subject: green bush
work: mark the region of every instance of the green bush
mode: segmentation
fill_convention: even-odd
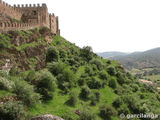
[[[66,90],[71,88],[75,86],[76,82],[75,83],[76,78],[75,74],[72,72],[74,71],[72,71],[68,68],[67,68],[63,70],[62,74],[60,74],[57,76],[57,80],[58,86],[61,90],[67,91]]]
[[[69,95],[69,98],[66,102],[67,104],[71,106],[75,106],[77,104],[78,100],[78,95],[75,91],[71,91]]]
[[[98,69],[98,70],[102,70],[104,65],[103,64],[101,60],[97,59],[93,59],[93,61],[92,59],[90,63],[96,65]]]
[[[120,97],[119,97],[115,99],[112,104],[115,108],[119,108],[123,103],[123,99]]]
[[[55,47],[49,47],[46,54],[46,62],[54,62],[52,61],[57,62],[59,59],[59,53]]]
[[[107,79],[111,76],[107,75],[109,74],[104,71],[101,71],[99,74],[99,78],[103,80],[109,80]]]
[[[35,71],[34,70],[30,70],[32,71],[28,71],[30,72],[28,73],[26,78],[24,79],[28,82],[31,82],[36,79],[35,76]]]
[[[57,76],[58,74],[63,73],[64,69],[66,68],[66,64],[65,64],[61,62],[51,62],[53,63],[48,63],[47,66],[48,69],[52,74]]]
[[[3,90],[3,89],[6,90],[12,89],[14,86],[14,82],[11,81],[4,77],[0,77],[0,89]]]
[[[42,96],[42,97],[43,100],[47,100],[52,99],[53,94],[51,94],[55,91],[56,87],[56,78],[49,72],[50,71],[44,70],[40,72],[41,76],[40,77],[37,81],[37,86],[36,84],[37,90],[37,92],[41,94]]]
[[[107,66],[107,72],[112,76],[116,75],[116,71],[114,67],[113,66],[109,66],[108,68]]]
[[[90,97],[91,103],[89,104],[93,105],[97,105],[95,104],[100,101],[100,94],[97,90],[93,92],[92,93]]]
[[[111,106],[104,105],[99,108],[100,113],[100,117],[102,117],[104,119],[111,120],[112,116],[116,116],[117,115],[117,111]]]
[[[20,80],[16,80],[15,83],[14,89],[13,92],[17,95],[18,99],[22,101],[23,103],[24,104],[28,106],[32,106],[39,102],[40,96],[39,94],[34,92],[34,89],[32,85],[30,85],[25,81],[18,79]]]
[[[124,82],[125,84],[125,76],[120,72],[119,72],[116,74],[117,78],[117,82],[122,85]]]
[[[3,49],[8,48],[12,45],[10,45],[11,43],[10,42],[10,38],[7,36],[0,33],[0,49]]]
[[[84,108],[80,114],[79,120],[97,120],[96,115],[91,112],[91,110],[85,109]]]
[[[79,97],[84,100],[88,100],[91,93],[90,89],[86,86],[82,87]]]
[[[0,120],[26,120],[27,112],[26,112],[24,107],[20,102],[12,101],[8,101],[4,104],[0,104]]]
[[[126,104],[122,104],[118,109],[118,113],[119,115],[123,113],[125,115],[130,114],[130,111]]]
[[[100,89],[102,86],[101,82],[98,78],[94,77],[92,77],[88,82],[87,80],[87,84],[90,89]]]
[[[115,78],[111,78],[113,79],[109,80],[109,86],[112,88],[116,88],[117,86],[117,82]]]
[[[81,48],[81,55],[85,60],[90,61],[92,59],[93,55],[92,48],[89,46],[85,46],[85,48],[84,46],[82,50]]]

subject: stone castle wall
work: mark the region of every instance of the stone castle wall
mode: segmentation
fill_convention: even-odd
[[[54,14],[50,14],[48,13],[48,9],[45,3],[41,5],[39,4],[35,5],[37,4],[30,5],[32,4],[20,5],[14,5],[13,7],[5,3],[0,0],[0,15],[1,13],[0,20],[0,31],[18,30],[26,30],[34,28],[39,28],[43,26],[44,26],[50,29],[53,33],[58,34],[60,33],[58,22],[58,17],[54,16]],[[7,16],[13,19],[13,18],[20,21],[20,23],[14,21],[10,21],[3,16]]]
[[[19,20],[21,19],[22,13],[21,11],[6,3],[1,0],[0,1],[0,13],[2,13],[6,15],[11,17],[12,18]]]

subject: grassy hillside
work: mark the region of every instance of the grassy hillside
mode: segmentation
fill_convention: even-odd
[[[136,77],[125,71],[123,67],[117,62],[113,60],[105,60],[93,53],[91,48],[87,46],[82,48],[80,48],[69,42],[60,36],[53,36],[47,28],[42,28],[39,30],[36,29],[24,32],[25,31],[12,32],[5,34],[0,34],[0,66],[2,70],[0,72],[0,103],[0,116],[2,116],[2,120],[25,120],[37,115],[46,114],[51,114],[59,116],[67,120],[120,120],[119,115],[123,113],[126,115],[128,114],[149,113],[160,114],[160,96],[156,88],[148,85],[140,83]],[[51,44],[46,36],[52,39]],[[9,74],[5,73],[9,71]]]

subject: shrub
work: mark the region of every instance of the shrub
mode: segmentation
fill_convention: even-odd
[[[87,81],[87,84],[90,89],[100,89],[102,86],[101,81],[98,79],[94,77],[92,78],[90,79],[92,80]]]
[[[71,106],[75,106],[77,104],[78,100],[78,96],[76,92],[75,91],[71,91],[70,94],[69,98],[66,103]]]
[[[123,113],[125,115],[129,114],[130,112],[130,111],[126,104],[122,104],[118,109],[118,113],[119,115]]]
[[[54,61],[57,62],[59,58],[59,53],[56,48],[52,47],[49,47],[46,54],[46,62],[50,62]]]
[[[82,87],[81,91],[79,97],[80,95],[80,98],[84,100],[88,100],[91,92],[89,88],[87,86],[83,86],[85,87]]]
[[[100,113],[100,117],[102,117],[104,119],[111,120],[112,115],[113,116],[116,116],[117,115],[117,111],[111,106],[108,106],[104,105],[99,108]]]
[[[16,80],[15,82],[15,86],[13,92],[16,93],[17,96],[19,100],[21,100],[24,104],[28,106],[32,106],[38,102],[39,102],[40,96],[39,94],[34,92],[34,90],[33,86],[28,84],[26,81],[20,80]]]
[[[81,49],[81,56],[88,61],[90,61],[92,59],[93,55],[92,48],[88,46],[84,46],[86,47],[83,47],[83,49]]]
[[[27,76],[25,80],[28,82],[33,82],[31,81],[35,80],[35,72],[36,71],[32,70],[27,74]]]
[[[7,36],[0,33],[0,49],[3,49],[11,47],[10,46],[10,38]]]
[[[105,71],[101,71],[99,74],[99,78],[103,80],[108,80],[109,76]]]
[[[119,97],[115,99],[112,104],[115,108],[119,108],[123,103],[123,99],[120,97]]]
[[[97,101],[98,103],[100,99],[100,93],[98,91],[94,91],[90,97],[91,103],[89,104],[93,105],[96,105]]]
[[[12,101],[8,101],[4,104],[0,104],[0,120],[25,120],[27,114],[25,110],[23,105],[19,102]]]
[[[89,63],[94,64],[97,66],[98,70],[102,70],[103,69],[103,65],[102,61],[97,59],[92,59],[94,60],[90,60],[92,61]]]
[[[19,72],[18,68],[14,66],[13,66],[9,72],[9,75],[14,76],[16,76]]]
[[[111,78],[113,79],[109,80],[109,86],[113,88],[116,88],[117,86],[117,82],[115,78]]]
[[[80,113],[80,115],[79,119],[82,120],[97,120],[96,115],[91,112],[91,110],[86,109],[82,109],[84,110]]]
[[[119,72],[116,74],[117,78],[117,82],[122,85],[124,82],[125,84],[125,76],[121,73]]]
[[[72,72],[69,68],[67,68],[63,70],[62,74],[60,74],[57,76],[57,80],[58,86],[61,90],[64,90],[72,88],[75,84],[76,77],[74,73],[73,74],[73,70]]]
[[[49,71],[45,70],[43,70],[42,72],[41,70],[41,75],[39,79],[37,81],[37,86],[36,84],[37,90],[37,92],[41,94],[42,95],[42,99],[45,100],[53,99],[52,98],[53,94],[51,93],[55,91],[56,87],[56,79]]]
[[[114,67],[113,66],[109,66],[108,68],[107,66],[107,71],[111,76],[112,74],[112,76],[116,74],[116,71]]]
[[[57,74],[63,73],[63,72],[66,67],[66,65],[64,63],[60,62],[51,62],[53,63],[48,63],[47,66],[48,70],[54,75],[59,75]]]
[[[0,89],[3,89],[8,90],[13,88],[14,86],[14,82],[11,81],[4,77],[0,77]]]

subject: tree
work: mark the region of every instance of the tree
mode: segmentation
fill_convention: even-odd
[[[89,88],[87,86],[83,86],[85,87],[82,87],[80,94],[80,98],[86,100],[90,99],[89,98],[90,93],[91,93]]]
[[[109,80],[109,86],[113,88],[116,88],[117,86],[117,82],[115,78],[111,78],[113,79]]]
[[[93,52],[91,47],[89,46],[84,46],[82,50],[81,48],[81,56],[84,58],[88,61],[90,61],[91,60],[93,56]]]
[[[75,106],[77,104],[78,100],[78,96],[76,92],[75,91],[71,91],[69,95],[70,95],[69,98],[66,103],[71,106]]]
[[[104,105],[99,108],[100,114],[100,116],[104,119],[111,120],[112,115],[113,116],[116,116],[117,115],[117,111],[111,106]]]
[[[59,53],[56,48],[52,47],[49,47],[46,54],[46,62],[50,62],[54,61],[57,62],[59,58]]]
[[[39,79],[37,81],[37,86],[36,84],[37,90],[37,92],[41,94],[42,95],[42,99],[44,100],[48,100],[53,98],[53,94],[51,94],[55,91],[56,87],[56,79],[49,71],[45,70],[43,71],[41,71],[41,75]]]
[[[24,104],[28,106],[32,106],[36,104],[38,101],[39,103],[40,97],[40,95],[34,91],[34,90],[33,86],[28,84],[26,81],[21,80],[17,80],[16,79],[14,88],[13,92],[16,93],[17,96],[19,100],[21,100]]]

